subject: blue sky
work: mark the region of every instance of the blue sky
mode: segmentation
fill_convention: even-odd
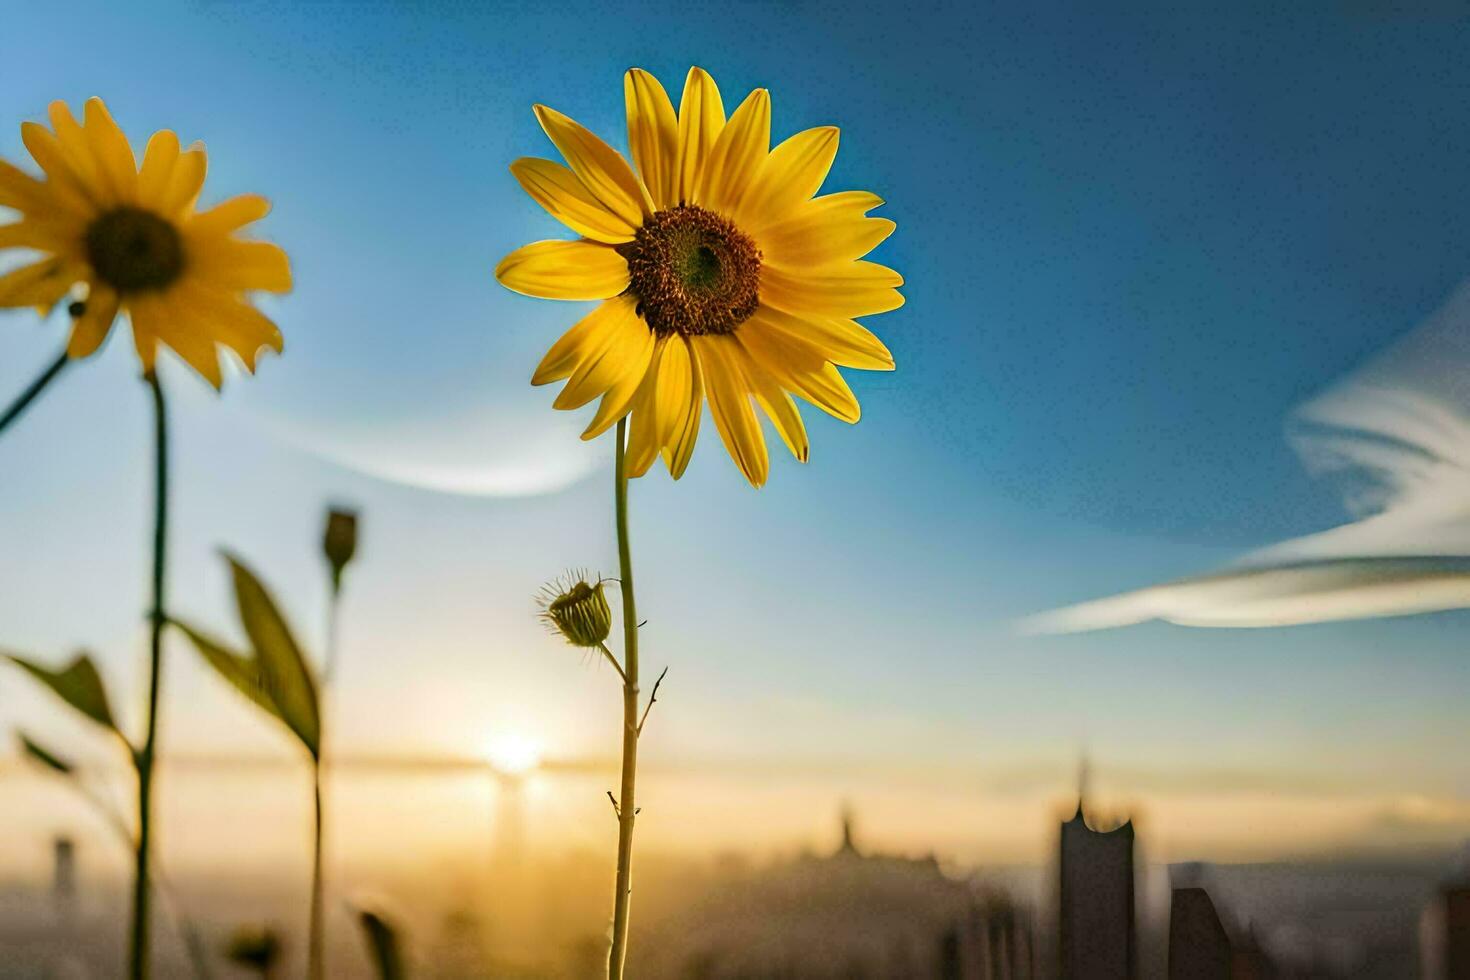
[[[578,422],[525,382],[541,352],[576,317],[575,307],[515,297],[493,282],[494,262],[521,243],[564,233],[519,191],[506,166],[519,155],[553,155],[529,108],[545,101],[625,147],[620,73],[634,64],[655,72],[674,93],[691,62],[710,70],[731,106],[755,85],[771,89],[776,136],[828,122],[843,128],[842,148],[826,188],[876,190],[899,229],[875,257],[905,273],[906,306],[869,322],[898,359],[894,374],[849,374],[865,415],[852,429],[810,411],[812,462],[776,460],[766,489],[748,489],[707,425],[691,471],[678,485],[657,474],[634,485],[634,540],[648,660],[671,663],[655,759],[868,760],[891,769],[1043,767],[1061,773],[1085,743],[1100,765],[1168,772],[1327,773],[1365,792],[1470,795],[1463,753],[1464,615],[1268,632],[1197,632],[1162,626],[1045,641],[1012,636],[1011,617],[1206,567],[1247,548],[1343,521],[1339,499],[1307,478],[1280,436],[1285,412],[1431,313],[1470,268],[1470,22],[1257,8],[1020,11],[971,5],[682,4],[652,14],[610,7],[241,3],[16,8],[0,41],[0,156],[25,161],[17,126],[56,100],[102,95],[136,144],[165,126],[210,148],[209,200],[260,191],[276,203],[261,231],[292,254],[297,291],[267,305],[286,335],[286,353],[216,397],[182,369],[167,373],[179,429],[174,608],[224,629],[231,622],[216,544],[234,546],[280,589],[304,631],[319,631],[322,582],[314,543],[324,502],[345,499],[365,508],[363,559],[352,578],[338,737],[363,748],[472,752],[490,731],[526,730],[558,755],[602,754],[616,723],[611,679],[540,633],[529,597],[567,564],[613,570],[608,443],[577,445]],[[92,645],[119,693],[141,684],[148,457],[146,398],[120,335],[98,359],[70,373],[0,445],[0,643],[50,656]],[[177,647],[170,670],[169,745],[274,745]],[[0,321],[0,392],[18,389],[60,345],[62,325],[16,311]],[[80,739],[15,677],[0,678],[0,718]],[[446,470],[483,488],[551,490],[522,496],[447,494],[363,475],[342,459],[432,484]]]

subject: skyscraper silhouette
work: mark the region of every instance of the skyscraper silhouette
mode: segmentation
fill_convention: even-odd
[[[1058,936],[1058,975],[1061,980],[1131,980],[1136,976],[1137,955],[1134,918],[1134,830],[1130,821],[1110,831],[1096,831],[1087,825],[1084,814],[1085,768],[1075,817],[1061,825]]]
[[[1231,980],[1234,954],[1230,939],[1207,892],[1201,887],[1173,888],[1171,903],[1168,957],[1168,980]]]

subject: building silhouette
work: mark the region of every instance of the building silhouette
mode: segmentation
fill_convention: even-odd
[[[915,857],[881,853],[858,838],[850,810],[843,809],[839,845],[824,853],[809,853],[764,867],[734,870],[719,877],[637,948],[638,975],[696,980],[791,980],[797,978],[840,978],[850,980],[1034,980],[1036,974],[1033,918],[1006,895],[945,873],[933,856]]]
[[[1100,831],[1088,826],[1085,816],[1085,784],[1074,817],[1060,825],[1059,898],[1057,931],[1058,977],[1062,980],[1132,980],[1136,976],[1138,958],[1135,917],[1134,829],[1130,821],[1112,830]]]
[[[1421,923],[1421,957],[1424,980],[1456,980],[1463,977],[1470,977],[1470,885],[1453,884],[1440,886]]]
[[[53,839],[53,876],[52,885],[53,899],[59,912],[70,913],[77,894],[76,875],[76,849],[74,840],[67,836],[61,835]]]

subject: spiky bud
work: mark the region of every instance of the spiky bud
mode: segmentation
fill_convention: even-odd
[[[611,610],[605,594],[604,580],[589,582],[585,574],[573,573],[544,587],[539,598],[542,611],[541,617],[551,630],[559,634],[572,645],[585,648],[598,648],[606,641],[611,628]]]

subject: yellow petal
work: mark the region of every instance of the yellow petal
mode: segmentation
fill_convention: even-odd
[[[860,261],[845,264],[793,271],[772,264],[762,268],[759,291],[761,302],[789,313],[801,315],[820,315],[849,318],[886,312],[902,306],[904,301],[896,289],[903,281],[899,273],[875,263]]]
[[[753,232],[766,264],[779,266],[794,271],[810,267],[843,263],[861,258],[889,236],[897,226],[889,219],[864,217],[865,212],[881,203],[880,199],[864,192],[844,192],[818,198],[800,205],[782,220]]]
[[[590,239],[610,244],[617,244],[634,240],[636,227],[607,208],[588,191],[573,171],[552,161],[533,158],[521,158],[510,165],[511,172],[530,196],[553,216],[573,230]]]
[[[127,139],[111,116],[101,99],[93,97],[85,105],[85,133],[92,157],[96,161],[98,177],[109,188],[113,201],[130,202],[136,199],[137,175],[137,163]]]
[[[170,173],[166,184],[158,199],[158,207],[164,215],[172,217],[193,207],[203,186],[207,168],[207,158],[201,144],[196,143],[195,147],[180,153]]]
[[[635,311],[636,303],[632,297],[625,295],[601,306],[597,312],[608,318],[608,322],[596,333],[597,342],[584,349],[584,356],[553,403],[554,408],[566,410],[577,408],[604,394],[621,382],[634,381],[629,398],[646,369],[652,346],[652,333]]]
[[[47,184],[52,202],[74,212],[94,212],[100,205],[93,190],[87,187],[68,161],[66,153],[55,135],[40,124],[25,121],[22,125],[22,140],[36,162],[47,175]]]
[[[67,349],[68,356],[73,359],[85,358],[96,351],[108,335],[119,310],[119,298],[115,291],[99,286],[92,289],[85,306],[85,313],[74,321]]]
[[[132,328],[134,342],[145,376],[154,372],[159,339],[158,332],[162,325],[163,316],[158,305],[156,293],[143,293],[131,296],[126,305],[127,311]]]
[[[261,290],[279,293],[289,292],[293,284],[288,257],[282,249],[272,243],[228,238],[209,241],[191,237],[186,251],[190,274],[217,288],[234,291]]]
[[[162,209],[173,173],[179,162],[180,147],[177,135],[167,129],[153,133],[148,142],[138,181],[138,199],[141,204]]]
[[[702,69],[693,66],[687,75],[678,115],[678,137],[675,191],[675,203],[685,203],[693,200],[700,171],[709,152],[725,124],[725,114],[720,94],[714,80]]]
[[[51,103],[48,109],[57,146],[67,167],[87,193],[99,202],[116,200],[99,171],[98,163],[94,158],[86,133],[64,102],[58,100]]]
[[[495,275],[502,285],[518,293],[548,299],[579,300],[605,299],[617,295],[627,288],[630,280],[626,261],[611,247],[593,242],[551,240],[532,243],[506,256],[496,268]]]
[[[223,377],[219,357],[219,350],[211,338],[193,331],[187,322],[178,327],[167,329],[158,339],[175,351],[178,355],[217,390],[222,388]]]
[[[663,445],[661,434],[665,426],[657,411],[657,387],[661,361],[670,344],[679,342],[665,337],[657,339],[647,372],[630,405],[629,424],[625,463],[629,477],[643,477],[658,455]]]
[[[207,210],[191,215],[188,219],[186,227],[190,235],[207,236],[221,236],[230,234],[246,225],[262,219],[269,213],[271,206],[267,199],[259,195],[247,194],[231,198]]]
[[[73,250],[77,244],[78,228],[62,216],[57,216],[57,220],[44,220],[27,217],[16,223],[0,225],[0,248],[27,248],[50,252],[63,252]]]
[[[605,332],[612,328],[621,316],[621,298],[603,302],[558,339],[548,351],[534,372],[531,383],[537,386],[569,378],[578,365],[595,350],[607,342]]]
[[[796,316],[763,305],[739,328],[742,337],[753,331],[772,330],[785,340],[807,346],[821,358],[841,366],[870,370],[892,370],[894,366],[892,355],[877,337],[851,319],[817,316]]]
[[[572,169],[594,198],[629,224],[636,226],[641,224],[643,216],[653,212],[653,205],[641,183],[623,158],[600,138],[565,115],[541,104],[533,108],[544,131],[561,152]]]
[[[703,370],[696,351],[685,338],[679,337],[665,354],[665,359],[676,358],[687,359],[689,363],[690,388],[689,397],[674,407],[675,414],[663,452],[663,458],[672,478],[677,481],[684,473],[692,457],[701,424],[704,395]]]
[[[179,302],[174,293],[159,293],[154,297],[158,307],[158,319],[155,328],[158,339],[172,349],[217,390],[221,388],[223,381],[218,349],[213,336],[198,320],[193,309]]]
[[[666,446],[679,435],[679,426],[685,422],[691,400],[697,400],[698,381],[690,356],[687,340],[675,335],[668,338],[654,378],[653,397],[659,424],[655,433],[660,446]]]
[[[595,438],[628,413],[635,395],[649,373],[649,366],[657,341],[652,331],[647,329],[645,324],[639,324],[644,327],[641,336],[631,330],[619,330],[618,337],[623,342],[621,351],[610,350],[605,357],[617,359],[617,378],[603,396],[594,417],[582,435],[583,440]],[[576,387],[578,378],[575,373],[567,389]]]
[[[15,167],[4,160],[0,160],[0,207],[10,208],[24,212],[33,212],[44,208],[48,198],[45,184]]]
[[[791,397],[780,386],[770,374],[757,365],[752,363],[747,365],[747,375],[757,401],[771,420],[783,442],[799,462],[807,462],[809,454],[809,440],[797,406]]]
[[[749,226],[761,226],[788,214],[800,204],[812,198],[828,175],[838,149],[839,131],[834,127],[818,127],[793,135],[772,150],[759,165],[744,196],[740,201],[737,221]]]
[[[682,336],[673,335],[659,339],[644,382],[633,401],[633,421],[628,450],[629,473],[641,477],[662,451],[667,457],[677,450],[684,450],[683,465],[687,465],[688,452],[692,452],[692,434],[687,448],[682,444],[686,428],[692,423],[697,431],[699,404],[702,392],[687,342]],[[680,465],[674,479],[683,473]]]
[[[657,208],[668,208],[677,203],[676,190],[679,138],[677,120],[667,92],[653,75],[634,67],[625,74],[624,85],[629,144],[634,162]]]
[[[283,339],[279,328],[267,317],[247,302],[229,293],[212,290],[194,281],[184,281],[175,288],[175,296],[178,304],[188,309],[191,315],[204,325],[212,338],[236,352],[249,371],[255,371],[260,353],[267,349],[280,353],[283,349]]]
[[[739,342],[732,335],[701,335],[691,339],[698,352],[712,417],[728,452],[751,484],[756,487],[762,486],[767,479],[769,462],[763,435],[751,402],[749,383],[744,369],[745,353]]]
[[[857,399],[837,369],[807,345],[793,342],[774,330],[742,330],[740,334],[741,342],[757,366],[764,368],[781,387],[794,393],[842,421],[855,424],[860,418],[861,412]]]
[[[707,155],[699,176],[695,201],[712,209],[725,212],[733,211],[754,176],[756,168],[768,152],[770,127],[770,94],[764,89],[755,89],[732,115]]]
[[[77,280],[77,270],[63,259],[53,256],[0,275],[0,307],[36,307],[48,310],[58,301]]]

